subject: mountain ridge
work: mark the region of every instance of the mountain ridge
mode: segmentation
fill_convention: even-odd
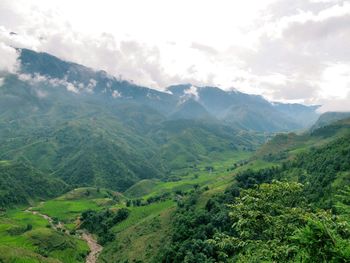
[[[237,125],[244,129],[270,132],[291,130],[304,128],[311,125],[318,116],[315,106],[307,106],[299,104],[293,104],[271,103],[259,95],[251,95],[237,91],[225,91],[216,87],[197,87],[190,84],[180,84],[167,87],[164,91],[160,91],[145,87],[136,85],[125,80],[117,79],[103,71],[95,71],[79,64],[63,61],[58,58],[46,53],[39,53],[26,49],[20,49],[21,72],[35,77],[37,75],[52,78],[57,82],[66,85],[67,90],[77,93],[83,93],[87,95],[101,96],[109,99],[133,101],[137,103],[147,105],[165,115],[173,118],[177,107],[188,99],[192,99],[198,103],[211,115],[229,125]],[[253,113],[258,115],[263,110],[265,115],[272,115],[259,117],[269,125],[253,126],[251,122],[245,123],[244,118],[232,118],[237,113],[244,115]],[[188,109],[188,116],[185,114],[180,114],[179,118],[194,118],[195,113]],[[291,111],[296,111],[297,108],[300,112],[298,117],[292,116]],[[274,117],[277,121],[271,121]],[[289,107],[289,111],[284,109]],[[306,117],[301,117],[307,113]]]

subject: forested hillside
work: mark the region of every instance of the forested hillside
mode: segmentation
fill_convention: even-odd
[[[63,193],[69,189],[67,184],[60,180],[46,175],[35,169],[23,163],[14,163],[6,161],[0,161],[0,206],[1,208],[13,205],[28,204],[38,199],[42,200],[54,197]]]
[[[99,262],[350,262],[349,194],[350,176],[350,121],[345,114],[324,114],[312,128],[308,129],[318,117],[317,106],[269,102],[261,96],[246,94],[235,90],[225,91],[215,87],[199,87],[188,84],[170,86],[163,92],[136,85],[132,83],[47,54],[20,48],[20,71],[15,74],[1,74],[0,107],[0,262],[83,262],[92,255]]]
[[[184,202],[179,203],[172,226],[173,230],[170,247],[165,248],[161,253],[163,262],[327,262],[348,262],[350,258],[350,227],[347,215],[349,209],[350,161],[350,137],[349,129],[347,134],[338,138],[334,136],[332,141],[319,147],[313,147],[296,155],[290,160],[285,159],[272,167],[258,170],[246,170],[238,173],[233,184],[222,193],[215,195],[208,200],[203,208],[198,205],[205,191],[196,189]]]

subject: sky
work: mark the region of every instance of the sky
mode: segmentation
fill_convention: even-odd
[[[226,90],[235,89],[248,93],[262,95],[271,101],[296,102],[307,104],[322,104],[321,111],[350,111],[350,0],[247,0],[243,1],[223,0],[113,0],[74,0],[0,0],[0,71],[18,72],[17,54],[12,47],[23,47],[50,53],[66,60],[76,62],[100,70],[104,70],[111,74],[161,91],[171,84],[189,83],[200,86],[216,86]]]

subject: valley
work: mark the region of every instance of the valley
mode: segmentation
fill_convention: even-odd
[[[347,122],[342,122],[334,125],[332,137],[324,137],[329,131],[331,127],[327,128],[326,134],[320,130],[309,135],[295,135],[275,137],[255,153],[239,152],[234,154],[225,160],[201,164],[177,171],[176,181],[164,182],[153,179],[148,179],[140,181],[121,194],[107,189],[87,187],[74,189],[63,195],[53,199],[41,202],[26,210],[10,210],[2,213],[1,218],[3,232],[9,237],[0,241],[0,248],[6,245],[18,250],[16,243],[8,243],[9,238],[20,239],[26,238],[32,231],[37,231],[38,223],[34,223],[27,217],[36,217],[31,220],[42,222],[41,225],[48,224],[53,224],[50,231],[56,232],[62,236],[62,231],[67,232],[79,233],[81,224],[78,219],[86,211],[103,214],[110,210],[112,214],[123,208],[128,210],[128,216],[120,222],[110,226],[106,231],[116,237],[109,241],[102,241],[106,233],[97,231],[98,241],[104,243],[102,253],[96,253],[101,247],[92,242],[91,236],[83,232],[78,239],[83,238],[89,246],[79,252],[80,255],[86,254],[86,261],[76,256],[68,261],[54,253],[49,254],[45,261],[41,261],[37,243],[29,242],[30,246],[21,249],[24,251],[36,251],[27,258],[33,258],[33,262],[54,262],[58,260],[64,262],[95,262],[92,255],[98,255],[98,262],[159,262],[162,257],[160,253],[164,248],[172,245],[171,236],[173,232],[173,214],[182,207],[181,203],[185,204],[195,195],[194,211],[205,210],[210,202],[232,187],[246,188],[249,181],[245,181],[245,175],[255,180],[253,184],[265,182],[256,177],[262,171],[276,167],[282,167],[282,160],[294,159],[298,155],[312,151],[315,146],[321,148],[330,143],[350,134],[347,128]],[[20,222],[32,222],[33,228],[22,233],[11,234],[11,228],[3,222],[14,221],[18,217],[23,218]],[[333,184],[335,189],[341,185],[348,185],[349,173],[345,171]],[[74,235],[63,234],[72,241],[79,242]],[[18,254],[14,258],[22,259],[24,255]],[[63,249],[60,253],[67,253]],[[292,172],[289,176],[294,176]]]
[[[90,235],[86,236],[84,232],[75,237],[76,233],[81,232],[78,219],[84,211],[102,211],[106,209],[115,211],[121,208],[126,208],[131,212],[127,218],[113,227],[112,231],[118,236],[117,242],[123,247],[127,248],[127,251],[115,253],[120,262],[136,255],[144,256],[143,252],[136,253],[136,251],[145,249],[155,252],[161,245],[169,230],[171,214],[176,210],[176,202],[184,194],[198,187],[210,187],[202,201],[203,202],[216,192],[224,190],[232,180],[232,173],[231,169],[235,163],[242,165],[237,170],[243,170],[249,167],[262,168],[272,164],[261,161],[246,163],[253,154],[248,152],[238,152],[232,154],[231,158],[226,160],[200,164],[192,167],[176,171],[176,180],[167,182],[151,179],[138,182],[123,193],[119,193],[101,188],[80,188],[74,189],[65,194],[54,199],[38,202],[32,207],[26,209],[22,208],[2,212],[0,217],[3,222],[13,222],[10,224],[0,223],[3,227],[2,235],[5,235],[3,240],[0,239],[0,247],[9,245],[10,251],[22,247],[15,244],[11,246],[8,242],[9,237],[20,240],[26,238],[31,231],[42,231],[39,227],[37,230],[34,221],[44,221],[50,232],[56,232],[60,235],[64,235],[70,241],[80,239],[87,241],[89,248],[78,252],[81,256],[84,252],[87,256],[86,262],[94,262],[92,258],[100,248],[95,246]],[[8,234],[11,228],[26,222],[34,227],[33,228],[15,235]],[[33,262],[44,262],[35,258],[40,258],[39,244],[26,241],[31,247],[28,252],[33,251]],[[77,256],[67,261],[53,253],[48,255],[47,261],[56,259],[65,262],[85,262]],[[107,244],[99,258],[110,258],[115,244]],[[1,260],[19,260],[23,258],[21,254],[10,256],[6,259],[5,253]],[[153,248],[145,248],[150,240],[154,246]],[[135,239],[132,246],[127,240],[131,238]],[[135,204],[128,205],[128,200],[135,201]],[[27,219],[18,221],[18,217]],[[63,248],[62,253],[67,253]],[[48,247],[48,251],[54,248]],[[56,248],[58,244],[53,244]],[[28,250],[27,246],[23,250]]]
[[[170,86],[163,92],[140,86],[78,64],[65,61],[46,53],[41,53],[26,49],[18,49],[21,60],[20,72],[13,74],[1,73],[0,106],[0,262],[58,263],[163,262],[348,262],[350,258],[349,196],[350,174],[350,121],[348,113],[317,113],[318,105],[309,106],[271,102],[260,96],[242,93],[236,90],[225,91],[216,87],[202,87],[186,84]]]
[[[95,263],[97,260],[99,254],[102,250],[103,248],[97,242],[93,236],[85,231],[82,231],[78,233],[78,237],[83,240],[87,243],[90,250],[90,251],[86,259],[86,263]],[[33,207],[29,207],[29,208],[24,211],[26,212],[34,214],[32,215],[36,215],[40,216],[49,222],[50,226],[56,231],[61,231],[67,234],[69,234],[69,230],[65,228],[65,225],[61,222],[57,220],[57,218],[54,219],[45,214],[42,214],[37,211],[33,211]],[[44,202],[40,202],[40,206],[44,206]]]

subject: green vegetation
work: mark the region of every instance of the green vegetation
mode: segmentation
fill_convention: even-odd
[[[67,190],[67,185],[60,180],[46,176],[32,167],[22,163],[14,163],[7,161],[2,161],[0,164],[0,208],[23,204],[28,204],[39,199],[45,199],[56,196]]]
[[[3,112],[0,116],[0,160],[9,160],[15,162],[23,162],[30,167],[34,167],[38,172],[63,181],[69,185],[70,189],[89,186],[103,187],[118,191],[124,191],[140,180],[149,179],[167,179],[176,171],[187,168],[196,164],[223,160],[227,155],[233,155],[237,152],[251,152],[265,141],[265,135],[236,129],[214,121],[202,120],[168,120],[163,114],[144,105],[133,104],[127,101],[116,103],[112,100],[103,100],[101,105],[101,98],[81,97],[77,98],[74,94],[68,93],[64,87],[54,89],[47,83],[42,83],[36,88],[48,94],[43,101],[30,91],[33,88],[30,83],[19,80],[16,76],[8,76],[0,91],[0,108]]]
[[[92,210],[90,210],[83,212],[80,218],[81,222],[80,228],[86,229],[91,233],[97,234],[99,238],[98,242],[103,245],[108,242],[114,240],[114,235],[110,232],[111,227],[117,224],[126,219],[129,215],[129,210],[125,208],[121,208],[114,212],[109,209],[97,212]]]
[[[48,221],[38,215],[34,215],[29,212],[26,212],[19,209],[13,209],[2,213],[0,216],[0,262],[68,262],[72,263],[85,262],[85,257],[89,251],[85,242],[73,236],[60,232],[48,227]]]
[[[171,206],[172,207],[163,207],[165,210],[159,209],[157,212],[142,219],[134,222],[116,234],[116,239],[105,246],[104,249],[99,257],[99,262],[160,262],[158,255],[159,250],[170,244],[170,232],[171,220],[175,207]]]
[[[40,53],[43,62],[34,63],[34,68],[51,76],[68,78],[84,82],[86,76],[97,79],[96,96],[68,92],[61,86],[53,88],[49,82],[32,83],[20,80],[15,74],[4,77],[0,96],[0,262],[84,262],[89,249],[78,235],[84,231],[90,232],[104,248],[99,257],[98,262],[327,262],[350,262],[350,187],[350,118],[324,124],[304,133],[263,134],[254,131],[285,130],[280,127],[299,127],[295,121],[283,116],[261,98],[238,93],[227,94],[208,87],[201,89],[200,103],[194,100],[178,105],[184,86],[173,87],[174,96],[138,87],[129,83],[110,79],[102,74]],[[107,85],[113,85],[113,90],[121,90],[126,99],[105,97]],[[226,97],[225,105],[212,104],[210,97],[214,94]],[[315,117],[314,112],[302,107],[293,118],[303,118],[303,111]],[[227,121],[216,119],[210,114],[224,111]],[[280,111],[292,115],[291,106],[279,105]],[[28,51],[24,57],[30,60],[38,54]],[[45,98],[38,98],[37,91],[45,93]],[[266,121],[267,113],[271,113],[271,122]],[[256,150],[268,138],[272,139]]]
[[[197,190],[179,204],[172,222],[172,231],[171,244],[158,255],[165,262],[348,262],[350,258],[350,222],[348,216],[350,204],[349,200],[350,140],[349,133],[343,131],[347,121],[343,121],[309,135],[288,135],[274,139],[268,144],[273,145],[285,140],[290,141],[286,147],[288,155],[273,159],[278,165],[261,169],[250,169],[248,163],[245,170],[239,169],[232,185],[223,192]],[[323,130],[332,131],[333,137],[314,144],[316,136],[323,136]],[[290,148],[294,149],[292,154]]]
[[[100,210],[104,208],[112,205],[116,203],[119,197],[112,192],[104,189],[90,188],[79,188],[71,191],[55,199],[40,203],[39,205],[33,208],[33,210],[38,211],[43,214],[47,215],[64,223],[67,228],[72,230],[75,229],[77,222],[76,222],[81,213],[88,210]]]

